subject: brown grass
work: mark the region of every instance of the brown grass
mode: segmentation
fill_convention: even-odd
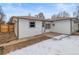
[[[1,54],[6,54],[12,51],[14,51],[18,49],[20,49],[32,45],[39,42],[44,41],[44,40],[50,39],[51,37],[47,36],[48,34],[53,36],[53,35],[56,36],[56,34],[55,33],[44,33],[45,34],[37,35],[37,36],[34,36],[28,39],[26,38],[26,39],[21,39],[19,40],[18,39],[10,42],[8,43],[2,44],[0,45],[1,48],[3,48],[2,50],[0,50],[0,52]],[[54,34],[55,34],[55,35]],[[57,35],[58,35],[58,34]]]
[[[14,32],[6,33],[1,33],[0,31],[0,44],[6,43],[11,41],[16,40],[16,37]]]

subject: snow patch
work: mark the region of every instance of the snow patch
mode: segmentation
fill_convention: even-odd
[[[60,40],[64,38],[69,37],[69,35],[59,35],[61,36],[57,36],[52,39],[56,40]]]
[[[64,35],[60,36],[58,36],[54,38],[61,39],[59,38],[64,37],[66,38],[62,38],[62,40],[55,40],[54,42],[53,38],[51,39],[46,40],[33,45],[20,49],[13,52],[8,53],[7,55],[67,55],[71,54],[69,55],[76,54],[76,55],[79,54],[79,36],[74,36],[65,37]]]

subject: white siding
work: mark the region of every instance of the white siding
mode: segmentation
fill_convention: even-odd
[[[30,20],[29,22],[29,20],[19,19],[19,38],[29,37],[32,36],[36,35],[41,34],[45,31],[46,32],[55,32],[65,34],[71,34],[71,33],[70,29],[71,31],[70,27],[71,29],[70,24],[70,20],[54,21],[55,22],[45,22],[45,25],[47,23],[51,24],[51,29],[48,29],[42,28],[42,21],[35,21],[35,27],[34,28],[30,28],[29,25]],[[78,30],[78,24],[73,22],[72,20],[72,32],[74,32]],[[15,31],[17,37],[17,21],[15,24]],[[52,25],[55,24],[55,26]]]
[[[20,19],[19,22],[19,38],[29,37],[32,36],[37,35],[42,33],[42,22],[40,21],[35,21],[35,27],[34,28],[30,28],[29,26],[29,22],[31,21],[27,20]]]
[[[51,24],[55,24],[55,26],[52,25],[52,27],[51,31],[54,32],[65,34],[70,34],[70,20],[65,20],[61,21],[55,21]]]
[[[15,29],[14,30],[17,37],[17,20],[15,23]]]

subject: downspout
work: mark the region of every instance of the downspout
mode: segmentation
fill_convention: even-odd
[[[45,31],[45,24],[44,23],[46,22],[42,21],[42,33],[46,32]]]
[[[43,20],[42,22],[42,34],[43,32]]]
[[[72,19],[70,19],[70,34],[72,34]]]
[[[45,32],[45,20],[44,22],[44,34]]]

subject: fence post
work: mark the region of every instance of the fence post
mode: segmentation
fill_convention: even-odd
[[[9,31],[9,24],[8,26],[8,33]]]

